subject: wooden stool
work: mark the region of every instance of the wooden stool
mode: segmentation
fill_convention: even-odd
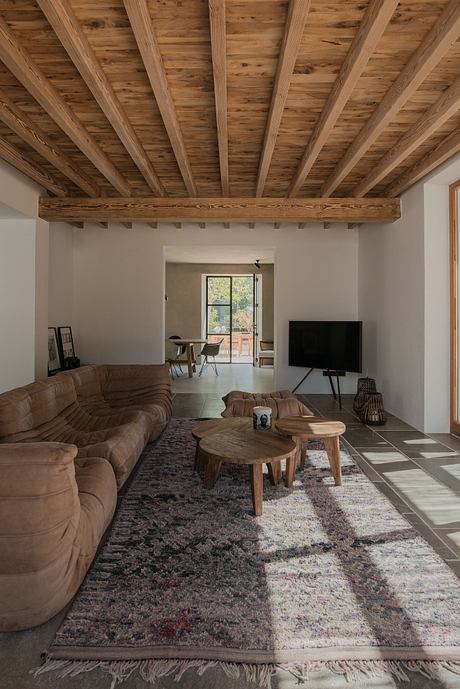
[[[339,436],[345,432],[346,428],[345,424],[340,421],[326,419],[321,417],[309,416],[302,416],[298,417],[288,417],[275,420],[274,425],[279,432],[295,439],[297,443],[297,452],[301,468],[305,467],[305,458],[302,452],[302,441],[321,439],[325,446],[332,474],[336,485],[341,485],[342,481],[340,461]]]

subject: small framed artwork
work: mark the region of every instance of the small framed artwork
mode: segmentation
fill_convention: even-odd
[[[65,362],[66,359],[75,357],[74,345],[73,340],[72,334],[72,330],[70,326],[64,326],[58,328],[59,340],[61,353],[62,357],[62,361]]]
[[[57,331],[55,327],[48,327],[48,372],[50,373],[55,372],[61,369],[61,364],[59,350]]]

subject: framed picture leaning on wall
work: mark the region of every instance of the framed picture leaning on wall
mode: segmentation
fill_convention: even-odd
[[[58,341],[57,331],[55,327],[48,327],[48,372],[51,373],[58,371],[62,368]]]
[[[74,345],[73,340],[72,334],[72,330],[70,326],[64,326],[58,328],[59,342],[63,365],[64,365],[66,359],[75,357]]]

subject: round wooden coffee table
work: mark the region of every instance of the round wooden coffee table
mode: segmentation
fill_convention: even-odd
[[[281,474],[281,460],[286,458],[286,486],[291,487],[294,477],[296,457],[296,444],[291,440],[276,434],[269,430],[261,430],[257,431],[250,427],[210,433],[201,439],[200,446],[200,455],[206,456],[207,460],[205,479],[205,487],[209,489],[213,488],[218,478],[222,463],[229,463],[249,466],[253,504],[255,515],[259,517],[262,513],[263,491],[263,463],[267,464],[270,481],[274,485],[280,482]],[[252,419],[248,419],[252,425]]]
[[[214,418],[203,421],[194,426],[191,431],[193,438],[197,441],[195,455],[194,470],[199,471],[205,468],[203,461],[204,458],[200,455],[200,441],[206,436],[213,433],[237,429],[248,429],[252,428],[252,418],[246,417],[230,417],[226,418]]]
[[[305,464],[305,458],[302,452],[302,441],[319,439],[323,441],[327,453],[332,474],[336,485],[342,485],[342,478],[340,461],[339,436],[345,432],[346,428],[345,424],[341,421],[325,419],[326,418],[311,416],[301,416],[297,417],[288,417],[276,420],[274,423],[276,430],[284,435],[289,436],[297,441],[297,450],[300,460],[300,465],[302,469]]]

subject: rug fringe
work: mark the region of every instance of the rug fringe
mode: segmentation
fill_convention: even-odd
[[[166,659],[131,661],[82,661],[46,659],[43,665],[30,671],[35,677],[50,672],[56,673],[56,678],[73,677],[98,669],[110,675],[112,681],[109,689],[114,689],[125,681],[137,670],[142,679],[153,685],[162,677],[171,677],[178,683],[188,669],[195,669],[200,677],[210,668],[219,667],[227,677],[238,680],[243,673],[245,680],[261,687],[270,688],[272,676],[278,668],[288,671],[301,683],[308,681],[310,673],[326,668],[336,674],[345,676],[347,681],[381,678],[390,674],[400,681],[409,682],[408,672],[421,674],[430,679],[438,679],[440,670],[445,670],[460,675],[460,661],[436,660],[367,660],[313,661],[299,665],[285,664],[253,664],[194,659],[172,660]]]

